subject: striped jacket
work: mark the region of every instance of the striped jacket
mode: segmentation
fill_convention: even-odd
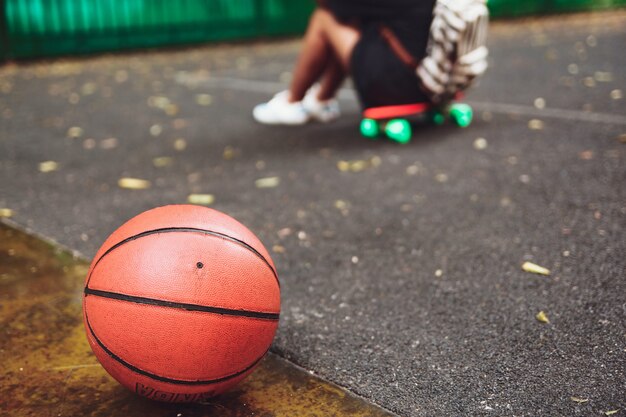
[[[489,15],[485,0],[437,0],[435,7],[430,31],[428,48],[426,56],[417,66],[416,73],[422,84],[423,89],[429,94],[434,102],[439,102],[451,99],[459,92],[469,87],[475,78],[483,74],[487,67],[487,61],[488,51],[485,45],[488,27],[488,19]]]

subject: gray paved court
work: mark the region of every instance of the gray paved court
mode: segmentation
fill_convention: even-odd
[[[513,416],[601,415],[608,411],[626,414],[626,280],[625,276],[626,128],[626,11],[495,23],[490,41],[492,66],[486,76],[467,98],[477,108],[477,119],[470,128],[422,126],[409,146],[369,141],[358,136],[358,108],[348,84],[341,97],[345,116],[334,124],[281,129],[255,125],[250,109],[286,82],[300,44],[293,40],[6,65],[0,68],[0,207],[13,209],[12,221],[90,258],[109,233],[130,217],[154,206],[185,202],[189,193],[213,194],[213,207],[239,219],[261,237],[277,264],[283,291],[281,325],[273,349],[276,353],[402,416],[484,415]],[[152,186],[144,190],[121,189],[116,183],[124,176],[149,180]],[[533,275],[520,268],[526,260],[550,269],[551,276]],[[273,178],[268,189],[256,187],[257,179]],[[550,323],[535,319],[542,310]]]

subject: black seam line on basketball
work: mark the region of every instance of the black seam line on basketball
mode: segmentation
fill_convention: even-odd
[[[160,233],[183,232],[193,232],[205,234],[225,239],[235,243],[249,250],[263,261],[270,269],[275,278],[277,284],[280,289],[280,283],[276,271],[265,257],[253,247],[243,241],[228,235],[206,229],[183,227],[167,227],[169,228],[164,228],[149,230],[129,237],[117,243],[109,248],[105,252],[96,262],[87,280],[87,287],[91,278],[91,275],[100,261],[112,251],[124,244],[142,237]]]
[[[169,301],[149,298],[99,290],[89,288],[85,288],[84,292],[86,296],[90,295],[140,304],[152,305],[156,306],[179,309],[190,311],[194,311],[225,315],[275,321],[279,320],[279,313],[274,313],[231,309],[193,304]]]
[[[267,350],[257,359],[253,363],[242,370],[230,375],[216,379],[206,380],[194,380],[192,381],[169,378],[157,375],[139,368],[125,361],[110,350],[104,344],[96,335],[90,324],[86,314],[85,313],[87,325],[91,334],[100,347],[113,359],[122,365],[137,373],[162,382],[180,385],[204,385],[220,383],[239,376],[245,373],[254,367],[266,354],[269,349]]]

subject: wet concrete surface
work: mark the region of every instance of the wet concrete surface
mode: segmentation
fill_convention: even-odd
[[[186,202],[190,194],[212,194],[214,207],[240,220],[262,239],[276,263],[282,286],[281,324],[271,351],[402,416],[465,415],[537,416],[542,415],[588,416],[615,410],[624,414],[625,349],[626,169],[624,158],[626,126],[626,54],[620,53],[626,43],[625,10],[602,13],[495,22],[490,33],[490,70],[467,95],[478,111],[474,124],[463,131],[448,125],[418,127],[415,140],[405,147],[360,138],[358,106],[349,91],[341,97],[344,116],[331,126],[313,124],[298,128],[258,126],[251,118],[251,109],[287,83],[300,43],[293,41],[264,42],[6,65],[0,69],[0,208],[12,209],[13,221],[91,258],[106,236],[130,217],[155,206]],[[149,180],[149,188],[131,190],[117,186],[123,176]],[[520,267],[527,261],[549,268],[551,276],[531,275]],[[535,319],[542,310],[550,323]]]
[[[81,311],[83,282],[89,265],[85,261],[74,257],[66,251],[0,223],[0,306],[2,314],[0,318],[0,370],[0,415],[16,417],[101,416],[176,416],[180,417],[221,416],[227,417],[252,416],[272,417],[285,416],[333,416],[382,417],[391,415],[336,386],[324,381],[272,354],[267,355],[252,375],[230,392],[199,404],[169,404],[156,402],[141,398],[125,389],[108,375],[93,356],[86,340]]]

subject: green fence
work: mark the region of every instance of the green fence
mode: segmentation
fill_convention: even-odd
[[[626,0],[516,0],[488,0],[489,7],[492,17],[516,17],[528,15],[570,12],[578,11],[595,10],[626,6]]]
[[[314,2],[310,0],[0,0],[0,56],[17,58],[93,52],[191,43],[301,33],[305,27]]]
[[[95,52],[222,40],[247,38],[301,33],[315,4],[313,0],[0,0],[0,59],[34,57]],[[512,17],[525,15],[626,6],[626,0],[488,0],[493,17]]]

